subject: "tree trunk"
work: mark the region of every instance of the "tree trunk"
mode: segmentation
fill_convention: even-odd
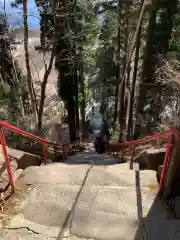
[[[120,81],[120,56],[121,42],[120,35],[121,31],[120,33],[121,16],[121,4],[120,0],[118,0],[118,5],[117,9],[118,13],[118,24],[117,41],[117,52],[116,59],[117,63],[116,74],[116,81],[115,94],[115,98],[114,113],[113,126],[117,120],[118,106],[118,97]]]
[[[120,87],[120,95],[119,93],[120,97],[120,102],[119,106],[120,104],[119,119],[120,128],[119,137],[119,141],[122,141],[124,126],[124,105],[125,89],[125,81],[123,81]]]
[[[127,112],[128,121],[127,126],[127,140],[130,140],[132,136],[132,131],[133,109],[134,97],[136,84],[136,80],[138,68],[139,54],[141,39],[141,27],[143,18],[142,20],[141,18],[140,28],[139,26],[138,32],[136,44],[135,57],[134,62],[134,66],[132,79],[132,83],[130,96],[129,101]],[[141,7],[142,9],[143,0],[141,3]]]
[[[41,89],[40,102],[38,114],[38,133],[40,133],[42,125],[42,118],[44,105],[45,97],[46,97],[45,94],[46,87],[49,75],[51,72],[52,68],[55,55],[55,47],[53,47],[51,54],[51,56],[49,62],[48,68],[46,70],[44,74],[43,82],[41,84]]]
[[[27,4],[27,0],[23,0],[23,9],[24,27],[24,43],[25,59],[27,75],[27,81],[29,93],[31,104],[32,112],[34,116],[34,119],[36,127],[37,127],[37,121],[38,121],[37,117],[36,104],[35,97],[33,93],[33,85],[31,73],[29,57],[28,42],[28,21]]]
[[[162,10],[160,14],[160,18],[159,23],[161,31],[161,35],[156,38],[156,49],[157,53],[162,54],[166,54],[168,50],[169,46],[169,42],[171,35],[173,26],[174,16],[177,12],[178,8],[178,0],[172,0],[170,1],[166,1],[166,3],[162,4]]]
[[[76,99],[75,103],[76,117],[76,128],[78,131],[80,126],[79,119],[79,103],[78,88],[78,82],[77,69],[77,65],[75,68],[74,78],[75,82],[74,84],[75,86],[74,85],[75,91],[75,99]]]
[[[124,80],[121,85],[120,92],[120,100],[119,109],[120,107],[119,116],[120,129],[119,136],[119,141],[122,141],[124,128],[125,118],[124,120],[125,106],[125,91],[126,83],[125,85],[126,80]],[[124,25],[125,29],[124,44],[124,49],[125,55],[123,61],[123,72],[125,72],[127,62],[128,46],[128,20],[126,17]],[[127,70],[129,68],[128,66]],[[125,77],[126,79],[126,76]]]
[[[66,15],[74,13],[71,8],[73,6],[69,6],[70,2],[67,2],[63,0],[56,1],[55,11],[56,13],[55,17],[55,21],[56,51],[56,58],[55,65],[58,72],[58,90],[60,95],[65,102],[68,113],[68,121],[70,141],[73,142],[76,140],[76,97],[75,80],[74,78],[76,70],[74,66],[74,59],[76,59],[76,50],[74,47],[74,43],[68,37],[67,33],[72,26],[72,20]],[[72,60],[71,55],[73,58]]]
[[[136,83],[136,79],[138,66],[139,54],[140,42],[141,34],[141,30],[139,29],[140,30],[139,35],[136,46],[135,58],[133,74],[132,80],[132,84],[130,97],[129,102],[130,100],[128,111],[127,109],[128,113],[128,117],[127,134],[127,140],[130,140],[132,136],[132,126],[133,108],[134,98]]]
[[[83,136],[85,135],[86,131],[85,126],[86,128],[85,123],[85,109],[86,105],[85,96],[85,91],[84,78],[83,67],[83,63],[81,57],[82,55],[81,53],[80,55],[80,59],[81,59],[79,68],[79,77],[80,87],[81,99],[82,97],[80,105],[81,119],[81,123]]]
[[[72,95],[71,95],[68,100],[67,103],[68,119],[69,132],[70,142],[72,143],[76,141],[76,129],[75,114],[76,116],[75,109],[75,102]]]
[[[118,106],[118,100],[119,86],[120,85],[119,82],[116,83],[115,92],[115,102],[114,109],[114,113],[113,126],[115,124],[117,120]],[[117,69],[117,74],[119,77],[120,74],[118,70]],[[117,76],[116,79],[116,81],[118,81],[120,80],[117,80]],[[119,68],[118,66],[117,68]]]
[[[134,50],[136,41],[137,41],[138,33],[138,31],[141,26],[142,19],[145,11],[146,1],[147,0],[142,0],[142,6],[139,19],[138,21],[138,25],[137,25],[135,33],[131,44],[130,43],[129,52],[127,57],[127,61],[124,73],[123,73],[121,85],[122,87],[122,90],[125,86],[126,75],[128,70],[129,65],[131,60],[132,54]],[[122,136],[122,128],[120,131],[120,140]],[[121,92],[120,93],[121,95]]]
[[[148,83],[152,82],[154,70],[155,63],[154,58],[153,49],[155,24],[156,24],[157,5],[156,0],[153,0],[152,3],[152,8],[150,13],[150,17],[148,27],[147,39],[146,46],[144,54],[144,59],[142,69],[141,81],[139,89],[140,89],[140,91],[137,103],[137,113],[142,111],[143,108],[145,103],[146,95],[148,87],[147,84]]]

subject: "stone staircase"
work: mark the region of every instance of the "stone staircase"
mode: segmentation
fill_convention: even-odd
[[[111,240],[130,240],[159,239],[160,235],[156,235],[158,226],[163,225],[157,220],[164,219],[164,210],[161,209],[161,205],[156,197],[157,184],[156,177],[156,172],[151,170],[137,171],[129,170],[129,163],[116,164],[115,158],[93,153],[83,153],[83,154],[68,158],[67,163],[56,163],[45,166],[31,166],[25,169],[20,177],[16,182],[15,186],[20,182],[24,184],[24,188],[17,192],[5,205],[5,213],[9,214],[8,219],[3,220],[4,226],[4,230],[0,239],[7,239],[11,237],[27,240],[31,239],[46,240],[54,239],[58,240],[65,239],[69,240],[88,239]],[[102,165],[105,159],[110,165]],[[12,214],[9,213],[9,208],[13,209]],[[149,234],[150,238],[145,238],[145,234]],[[163,234],[164,240],[169,239]],[[83,156],[85,160],[83,163]]]

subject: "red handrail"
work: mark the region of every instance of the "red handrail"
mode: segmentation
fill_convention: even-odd
[[[172,144],[173,138],[173,134],[172,132],[170,136],[169,134],[167,145],[166,143],[166,150],[164,160],[162,171],[160,179],[159,189],[159,193],[163,188],[164,182],[165,181],[166,169],[167,169],[170,157]]]
[[[35,140],[40,142],[42,145],[42,150],[44,158],[44,162],[46,166],[47,162],[46,153],[46,144],[51,145],[59,145],[48,140],[35,135],[30,133],[15,126],[3,121],[0,121],[0,137],[2,149],[5,160],[5,162],[8,174],[9,180],[11,187],[13,193],[14,189],[14,185],[12,172],[11,170],[9,158],[6,143],[6,138],[4,132],[4,128],[9,130],[12,132],[19,133],[19,134],[24,136]]]
[[[155,140],[162,137],[167,137],[173,133],[173,134],[177,136],[178,135],[177,131],[173,130],[170,130],[163,132],[151,135],[152,136],[148,136],[137,140],[129,141],[119,142],[118,145],[124,147],[122,146],[126,147],[135,146],[140,144],[143,143],[147,142],[151,140]]]
[[[143,143],[163,137],[168,137],[168,140],[166,146],[166,150],[165,155],[162,172],[161,174],[159,188],[159,193],[163,188],[163,187],[165,179],[166,172],[168,165],[170,157],[172,144],[173,138],[173,136],[179,136],[179,133],[177,129],[173,126],[172,126],[170,130],[163,132],[159,133],[149,136],[136,140],[132,141],[119,143],[117,144],[118,146],[123,148],[124,147],[128,148],[129,147],[135,147],[140,144]]]
[[[10,165],[9,157],[8,155],[6,143],[6,138],[4,132],[4,127],[12,132],[15,132],[20,134],[24,136],[38,141],[42,144],[42,148],[44,159],[44,163],[47,164],[46,155],[46,144],[57,146],[58,146],[58,144],[51,142],[46,139],[37,136],[21,129],[6,122],[2,121],[0,121],[0,136],[3,153],[8,174],[9,180],[11,187],[13,193],[14,189],[14,185],[12,173]],[[127,142],[120,143],[117,145],[121,146],[125,146],[128,147],[135,146],[141,143],[160,138],[161,137],[168,137],[168,142],[166,146],[166,151],[163,168],[160,181],[160,190],[162,189],[165,177],[166,169],[167,168],[171,150],[171,145],[173,136],[179,136],[178,132],[175,127],[172,127],[171,130],[164,132],[155,134],[151,136],[148,136],[144,138],[138,140]]]
[[[30,133],[15,126],[3,121],[0,121],[0,126],[1,126],[11,131],[11,132],[15,132],[20,134],[24,136],[38,141],[42,143],[53,145],[57,143],[50,142],[49,140],[48,140],[35,135]]]
[[[3,153],[5,160],[5,162],[8,174],[9,180],[11,187],[13,193],[14,190],[14,186],[13,177],[10,165],[10,163],[7,150],[6,143],[6,139],[4,133],[4,131],[2,127],[0,127],[0,138],[2,147]]]

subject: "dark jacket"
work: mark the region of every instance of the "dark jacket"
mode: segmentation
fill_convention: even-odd
[[[108,124],[105,122],[104,122],[101,128],[100,135],[101,139],[107,139],[103,141],[108,142],[109,142],[109,136],[110,138],[109,134],[110,136],[109,131]]]

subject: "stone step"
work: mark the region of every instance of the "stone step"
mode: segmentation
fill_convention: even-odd
[[[111,240],[139,240],[150,239],[157,240],[162,238],[166,240],[171,239],[176,240],[180,229],[180,220],[170,220],[157,216],[147,216],[146,218],[138,219],[138,217],[126,216],[108,212],[98,211],[93,211],[87,208],[82,207],[80,208],[76,208],[74,212],[69,213],[68,208],[64,209],[63,205],[52,204],[45,201],[44,207],[48,207],[47,212],[43,215],[35,214],[36,208],[32,209],[32,212],[27,213],[27,209],[22,215],[21,213],[13,217],[9,223],[7,228],[10,230],[13,229],[28,229],[32,232],[34,232],[38,235],[43,235],[47,238],[66,239],[62,237],[77,236],[81,239],[83,238],[88,239]],[[40,209],[41,206],[36,205]],[[33,220],[32,217],[34,212]]]
[[[99,211],[92,211],[88,209],[82,208],[77,208],[74,213],[72,225],[71,229],[71,233],[80,237],[85,238],[90,238],[104,240],[132,240],[136,239],[137,232],[141,232],[142,235],[142,227],[141,223],[138,219],[133,217],[123,216],[120,215],[107,212]],[[142,238],[138,238],[138,240],[144,239]]]
[[[41,240],[63,239],[70,240],[84,240],[89,239],[93,240],[97,239],[102,240],[145,240],[143,239],[156,240],[162,239],[167,240],[175,240],[179,239],[180,227],[180,220],[174,220],[160,219],[158,216],[154,217],[148,217],[144,219],[140,220],[122,216],[119,216],[115,214],[109,214],[102,212],[97,211],[93,213],[89,210],[82,209],[81,214],[76,212],[75,213],[71,227],[71,233],[69,229],[65,228],[62,234],[60,228],[40,225],[36,225],[29,221],[25,222],[21,216],[14,218],[14,225],[12,224],[10,228],[4,231],[0,236],[0,240],[8,239],[17,240],[21,239],[26,240],[34,239]],[[25,226],[21,228],[18,226]]]
[[[88,164],[103,165],[107,165],[118,164],[122,162],[118,157],[108,156],[110,155],[104,154],[98,154],[94,152],[87,152],[85,153],[80,153],[73,156],[68,157],[68,158],[65,162],[65,163],[72,164]]]
[[[59,239],[63,236],[67,236],[71,234],[78,236],[82,238],[106,240],[111,240],[118,239],[122,240],[126,239],[129,240],[133,240],[135,236],[137,231],[141,228],[141,224],[137,217],[122,216],[114,213],[99,211],[93,211],[83,207],[77,208],[73,211],[69,211],[68,207],[61,204],[61,205],[56,202],[50,202],[46,201],[42,204],[41,202],[35,202],[26,208],[24,209],[23,213],[20,213],[12,217],[12,218],[8,224],[8,229],[12,229],[27,228],[34,232]]]
[[[31,166],[26,169],[23,173],[22,179],[20,179],[26,183],[24,184],[39,184],[43,183],[56,184],[63,184],[61,183],[68,184],[80,185],[83,183],[85,175],[90,167],[89,165],[72,165],[60,163],[52,163],[54,164],[49,164],[45,166]]]
[[[116,239],[117,233],[120,239],[130,239],[129,236],[123,235],[130,231],[136,231],[139,223],[138,216],[142,214],[142,217],[147,216],[155,198],[155,195],[146,188],[141,189],[141,196],[137,196],[135,186],[127,186],[113,187],[101,186],[93,187],[85,184],[82,190],[80,185],[66,184],[43,184],[39,184],[35,184],[30,186],[26,197],[14,199],[15,203],[15,210],[18,215],[14,215],[8,224],[8,228],[27,228],[33,231],[53,237],[57,237],[61,231],[68,233],[70,228],[74,235],[86,237],[84,234],[90,234],[90,228],[92,232],[88,238],[106,239]],[[104,238],[104,235],[100,238],[101,231],[107,233],[108,238]],[[118,232],[121,227],[127,230]],[[112,235],[113,230],[115,235]]]
[[[141,186],[148,187],[153,186],[157,186],[156,172],[151,170],[145,170],[139,171],[129,170],[129,163],[117,164],[108,166],[98,166],[86,164],[79,164],[81,165],[75,164],[74,165],[59,163],[55,164],[49,164],[46,166],[32,166],[26,169],[23,173],[22,179],[25,183],[30,184],[47,183],[58,184],[56,183],[74,184],[78,185],[82,183],[85,177],[88,170],[92,168],[87,177],[86,181],[86,185],[97,186],[121,186],[123,183],[123,186],[131,186],[135,184],[135,180],[138,181]],[[148,178],[146,177],[148,174]]]
[[[151,170],[146,170],[138,171],[130,170],[130,164],[128,163],[124,163],[122,164],[118,164],[107,166],[93,166],[92,170],[90,172],[86,181],[86,184],[93,186],[100,186],[98,185],[107,186],[134,186],[134,184],[139,183],[142,188],[142,186],[146,187],[153,186],[157,186],[156,173],[155,171]]]

